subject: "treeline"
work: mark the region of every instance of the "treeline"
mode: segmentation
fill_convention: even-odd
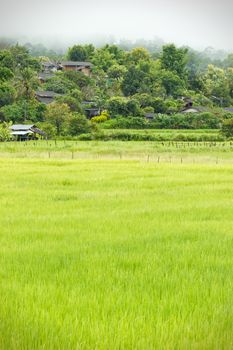
[[[223,119],[230,119],[231,115],[222,112],[224,107],[229,107],[233,105],[233,54],[229,54],[225,59],[214,64],[206,65],[201,56],[195,52],[186,48],[179,48],[172,44],[163,46],[161,51],[150,52],[144,48],[133,48],[130,52],[115,45],[106,45],[101,48],[97,48],[91,45],[76,45],[70,48],[63,59],[75,61],[90,61],[93,65],[91,77],[77,71],[59,71],[54,74],[42,84],[38,78],[38,74],[42,69],[42,63],[55,58],[51,52],[51,57],[34,57],[29,53],[29,49],[18,45],[0,49],[0,121],[5,122],[21,123],[26,122],[39,123],[50,136],[59,135],[76,135],[96,129],[98,125],[116,127],[120,123],[125,129],[127,124],[136,129],[139,122],[142,128],[150,127],[163,128],[218,128],[222,123]],[[38,102],[35,93],[36,89],[57,92],[60,96],[56,97],[54,102],[48,105]],[[179,114],[187,101],[193,105],[205,107],[209,111],[204,113],[188,115]],[[103,113],[98,117],[93,118],[91,122],[84,116],[86,107],[99,109]],[[149,114],[155,118],[151,121],[145,121],[144,117]]]

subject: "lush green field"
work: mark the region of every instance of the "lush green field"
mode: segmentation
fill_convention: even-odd
[[[60,141],[51,140],[47,141],[13,142],[0,143],[0,158],[7,157],[31,158],[56,159],[107,159],[118,160],[135,159],[153,162],[168,163],[206,163],[213,164],[217,163],[226,164],[233,164],[233,142],[174,142],[130,141],[76,141]]]
[[[0,349],[36,349],[160,349],[233,349],[233,230],[233,166],[218,164],[166,164],[132,160],[94,159],[90,160],[18,159],[14,158],[0,158],[0,203]]]
[[[106,135],[123,134],[121,133],[144,135],[148,135],[153,136],[158,139],[170,141],[171,140],[177,141],[181,138],[182,140],[181,134],[185,139],[185,137],[194,141],[208,141],[206,140],[213,141],[217,141],[221,137],[220,130],[216,129],[160,129],[103,129],[104,134]]]

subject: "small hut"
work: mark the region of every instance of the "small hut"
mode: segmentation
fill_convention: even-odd
[[[36,127],[38,126],[30,124],[32,125],[15,124],[10,127],[12,137],[16,140],[19,141],[35,140],[44,138],[46,137],[46,133],[38,128]]]

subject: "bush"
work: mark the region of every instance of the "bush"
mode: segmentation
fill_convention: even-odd
[[[89,133],[85,133],[87,134],[81,134],[78,136],[78,140],[81,141],[89,141],[94,139],[93,136],[93,134]]]
[[[145,118],[139,117],[127,117],[117,116],[116,118],[112,119],[109,120],[102,124],[102,127],[108,129],[146,129],[148,126],[149,122],[144,119]]]
[[[39,122],[38,127],[46,133],[46,137],[50,139],[55,137],[56,135],[56,130],[55,126],[50,123],[46,122],[42,122],[44,123],[40,123]]]
[[[4,123],[6,122],[0,124],[0,141],[9,141],[12,137],[10,131],[10,125],[12,124]]]
[[[220,129],[220,119],[215,115],[211,113],[195,113],[185,114],[179,113],[181,114],[166,115],[158,114],[155,118],[151,123],[151,127],[165,129]]]
[[[84,115],[78,114],[74,113],[76,114],[73,114],[69,122],[68,129],[68,133],[72,136],[89,133],[91,129],[91,125],[90,123]]]
[[[96,116],[91,119],[91,122],[94,123],[102,123],[108,120],[109,119],[109,115],[108,112],[104,111],[98,116]]]
[[[93,134],[94,139],[102,140],[107,141],[105,140],[110,140],[133,141],[169,141],[173,142],[180,141],[186,142],[184,141],[193,142],[199,142],[204,141],[209,142],[224,141],[224,137],[220,134],[206,135],[204,134],[200,135],[180,133],[181,134],[163,134],[165,133],[158,134],[142,133],[122,131],[117,131],[107,135],[99,135],[97,139]]]
[[[141,117],[128,117],[118,116],[115,118],[107,121],[102,124],[102,127],[108,129],[220,129],[221,125],[221,118],[211,113],[192,113],[188,114],[175,114],[171,115],[157,114],[152,121],[148,121]]]
[[[126,117],[130,116],[134,116],[135,117],[140,115],[141,113],[140,105],[138,101],[136,99],[132,98],[131,99],[124,97],[113,97],[108,100],[107,104],[107,108],[111,116],[116,117],[114,116],[121,115]]]
[[[228,138],[229,138],[233,137],[233,118],[229,118],[231,119],[227,119],[223,121],[222,128],[222,134]]]

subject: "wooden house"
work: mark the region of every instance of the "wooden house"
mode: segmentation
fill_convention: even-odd
[[[35,140],[39,139],[40,138],[44,138],[46,137],[46,133],[38,128],[36,127],[38,126],[31,124],[32,125],[16,124],[10,127],[12,138],[18,141]]]
[[[35,94],[36,99],[40,102],[46,104],[46,105],[51,103],[54,102],[55,98],[61,95],[52,91],[36,91]]]
[[[54,62],[51,61],[41,62],[42,70],[38,75],[38,77],[41,83],[44,83],[49,79],[54,76],[58,69],[58,65]]]
[[[227,107],[229,108],[224,108],[224,111],[228,112],[233,113],[233,108],[231,107]]]
[[[79,71],[86,75],[86,76],[90,76],[91,75],[91,71],[92,65],[90,62],[67,61],[64,61],[60,62],[58,70],[59,69],[66,71],[72,70],[75,71]]]

